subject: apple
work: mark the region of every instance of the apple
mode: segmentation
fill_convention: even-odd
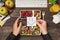
[[[25,11],[21,11],[22,16],[26,16],[26,12]]]
[[[5,15],[9,12],[8,11],[6,7],[1,7],[0,9],[0,13],[1,15]]]
[[[32,15],[32,11],[27,11],[26,14],[27,17],[31,15]]]
[[[32,14],[32,11],[29,11],[27,12],[29,16],[30,15]]]
[[[7,1],[13,1],[11,0],[4,0]]]
[[[14,7],[14,5],[13,1],[11,1],[7,0],[5,3],[5,8],[6,6],[9,10],[10,9]]]

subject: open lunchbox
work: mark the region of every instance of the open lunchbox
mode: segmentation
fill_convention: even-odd
[[[31,36],[41,35],[40,27],[38,25],[32,26],[26,26],[28,25],[28,21],[26,20],[29,20],[26,18],[31,17],[35,17],[37,21],[38,20],[41,19],[41,10],[21,10],[19,11],[22,22],[22,29],[21,27],[20,35],[23,35],[21,36],[25,35],[28,36],[26,35]],[[32,25],[35,23],[31,24]],[[30,20],[31,20],[30,18],[29,21]],[[32,20],[34,20],[33,18]],[[31,22],[32,21],[30,21],[30,22]]]

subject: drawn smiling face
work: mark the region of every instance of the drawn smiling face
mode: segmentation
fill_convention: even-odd
[[[36,26],[36,17],[28,17],[27,20],[27,26]]]

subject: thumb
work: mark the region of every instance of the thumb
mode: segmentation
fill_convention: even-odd
[[[37,21],[36,23],[40,28],[41,29],[42,29],[42,25]]]
[[[41,24],[37,21],[36,22],[36,23],[40,28]]]

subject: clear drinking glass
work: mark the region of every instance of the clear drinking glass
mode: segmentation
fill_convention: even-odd
[[[0,1],[0,6],[1,8],[4,4],[5,3],[1,0]]]

